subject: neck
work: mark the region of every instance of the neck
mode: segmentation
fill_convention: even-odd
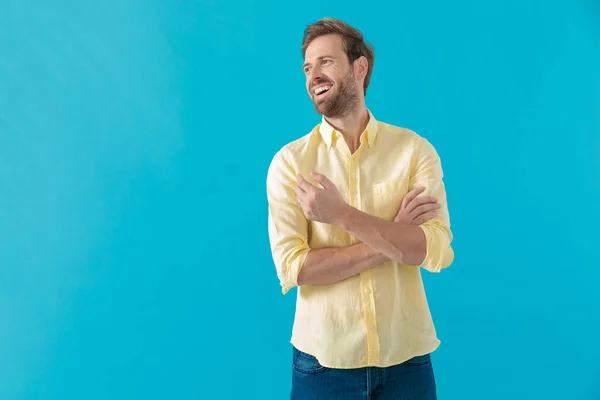
[[[342,117],[336,117],[332,118],[326,117],[327,122],[338,131],[342,134],[352,153],[357,150],[360,144],[360,137],[366,128],[369,121],[369,113],[364,103]]]

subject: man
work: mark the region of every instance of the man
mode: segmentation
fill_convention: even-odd
[[[454,258],[449,218],[440,159],[430,143],[412,131],[377,121],[364,102],[374,64],[374,53],[359,31],[339,20],[323,19],[305,28],[302,46],[307,91],[323,120],[309,134],[284,146],[274,157],[268,171],[267,184],[270,244],[283,294],[298,286],[295,318],[291,342],[293,346],[292,399],[397,399],[436,400],[436,387],[430,355],[439,345],[423,286],[420,268],[436,273],[450,265]]]

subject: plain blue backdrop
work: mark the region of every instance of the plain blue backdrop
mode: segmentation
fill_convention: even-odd
[[[600,245],[600,5],[593,1],[441,1],[417,2],[299,1],[182,1],[126,0],[97,2],[0,0],[0,400],[250,399],[286,399],[290,390],[291,335],[296,290],[282,297],[268,245],[265,181],[270,159],[281,146],[307,133],[320,120],[305,92],[300,45],[304,26],[326,15],[341,18],[361,29],[378,54],[366,103],[379,120],[413,129],[432,142],[443,159],[456,256],[453,266],[438,275],[424,274],[429,301],[442,345],[433,355],[441,400],[600,399]]]

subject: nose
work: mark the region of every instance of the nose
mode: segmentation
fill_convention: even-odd
[[[318,66],[316,66],[311,68],[307,76],[308,81],[311,82],[318,80],[322,78],[321,71]]]

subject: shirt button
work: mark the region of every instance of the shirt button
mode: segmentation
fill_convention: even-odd
[[[370,294],[372,292],[368,289],[365,290],[366,294]]]

